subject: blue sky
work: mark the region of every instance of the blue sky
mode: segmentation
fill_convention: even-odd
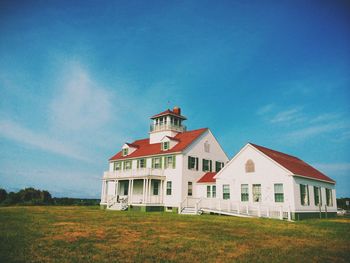
[[[99,197],[103,170],[107,170],[108,158],[118,151],[124,142],[147,137],[150,116],[178,104],[188,119],[187,126],[191,129],[209,127],[222,145],[227,154],[231,157],[247,142],[252,142],[297,156],[313,165],[337,181],[338,197],[350,196],[350,5],[344,1],[125,1],[0,1],[0,186],[10,190],[31,186],[48,190],[56,196]]]

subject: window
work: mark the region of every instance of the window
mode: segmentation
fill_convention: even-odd
[[[118,161],[119,162],[114,162],[114,170],[117,170],[115,171],[120,170],[122,169],[122,162]]]
[[[127,183],[124,183],[123,188],[124,186],[123,191],[123,195],[128,195],[129,181],[125,182]]]
[[[322,205],[321,194],[321,188],[319,187],[314,186],[314,198],[315,206],[317,206]]]
[[[198,161],[199,159],[195,157],[188,156],[188,169],[193,170],[198,170]]]
[[[223,199],[230,199],[230,185],[226,184],[224,184],[223,187]]]
[[[170,155],[172,156],[165,156],[165,168],[170,168],[174,169],[175,167],[175,155]]]
[[[167,181],[167,185],[166,192],[167,195],[171,195],[172,193],[172,181]]]
[[[301,201],[301,205],[309,205],[309,192],[308,185],[306,185],[300,184],[300,193]]]
[[[158,181],[154,181],[153,188],[153,195],[158,195],[159,193],[159,182]]]
[[[215,171],[218,172],[223,168],[224,164],[223,162],[216,161],[215,164]]]
[[[210,160],[203,159],[202,166],[202,171],[206,172],[210,171],[211,173],[212,169],[212,161]]]
[[[207,198],[210,198],[211,196],[211,186],[209,185],[207,185]]]
[[[124,161],[124,170],[128,170],[132,168],[132,161],[128,160],[126,161]]]
[[[157,169],[161,169],[162,167],[162,161],[161,157],[156,157],[152,158],[152,168]]]
[[[162,145],[162,150],[165,151],[169,150],[169,142],[163,142]]]
[[[122,154],[123,156],[127,156],[128,154],[128,148],[124,148],[123,150],[122,148]]]
[[[253,161],[249,159],[246,163],[245,166],[246,173],[250,173],[255,172],[255,165]]]
[[[146,168],[146,159],[144,158],[140,159],[138,159],[137,162],[137,168]]]
[[[241,200],[242,202],[246,202],[249,201],[249,193],[248,184],[241,184]]]
[[[261,184],[253,184],[253,202],[261,202],[262,198],[261,197]]]
[[[193,188],[192,190],[193,186],[193,183],[192,182],[188,182],[188,196],[192,196],[193,192],[192,193]]]
[[[207,140],[204,144],[204,151],[209,153],[210,151],[210,145]]]
[[[284,202],[284,197],[283,184],[274,184],[274,188],[275,202]]]
[[[326,188],[326,200],[327,206],[333,206],[332,190],[333,189],[330,189]]]
[[[216,198],[216,185],[213,185],[212,188],[212,197],[215,198]]]

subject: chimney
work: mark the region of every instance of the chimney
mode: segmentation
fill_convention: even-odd
[[[181,115],[181,109],[177,106],[176,105],[173,109],[173,112],[178,115]]]

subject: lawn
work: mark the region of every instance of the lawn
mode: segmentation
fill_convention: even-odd
[[[230,262],[234,261],[255,262],[349,262],[350,256],[350,219],[340,218],[324,220],[308,220],[297,222],[290,222],[266,219],[252,219],[213,215],[187,216],[170,213],[119,212],[102,210],[97,207],[61,207],[38,206],[34,207],[6,207],[0,208],[0,262],[159,262]]]

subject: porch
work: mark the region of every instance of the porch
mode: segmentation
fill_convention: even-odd
[[[116,207],[122,208],[124,204],[124,208],[129,205],[133,205],[144,206],[154,205],[158,206],[163,204],[165,187],[165,177],[161,176],[146,176],[144,177],[135,177],[115,179],[103,179],[101,201],[101,205],[107,205],[107,208]],[[122,210],[124,209],[117,209]]]

